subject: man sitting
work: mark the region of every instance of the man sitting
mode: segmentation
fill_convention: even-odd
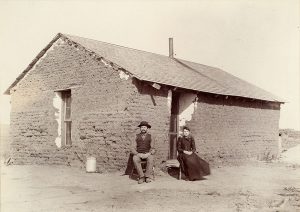
[[[134,165],[138,173],[139,177],[138,183],[140,184],[144,182],[148,183],[152,181],[150,179],[149,177],[153,169],[154,161],[154,157],[153,155],[155,152],[154,146],[155,142],[151,135],[151,134],[148,133],[148,129],[151,128],[151,125],[147,123],[149,122],[143,121],[137,126],[140,128],[140,133],[136,135],[136,140],[131,142],[131,151],[133,155],[133,159]],[[147,161],[146,171],[144,174],[141,164],[142,159]]]

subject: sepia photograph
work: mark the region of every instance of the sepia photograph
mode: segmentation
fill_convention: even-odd
[[[300,0],[290,0],[110,0],[0,0],[0,113],[1,163],[0,212],[163,212],[239,212],[250,211],[291,212],[300,211]]]

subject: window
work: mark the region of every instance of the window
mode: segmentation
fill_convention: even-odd
[[[64,90],[66,91],[61,91],[62,101],[62,115],[63,113],[62,122],[62,140],[64,145],[70,145],[72,144],[71,135],[71,126],[72,122],[71,117],[71,90]]]

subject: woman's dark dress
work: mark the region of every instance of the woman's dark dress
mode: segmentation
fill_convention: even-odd
[[[181,165],[182,169],[184,173],[188,178],[190,180],[199,180],[203,179],[203,176],[209,175],[210,171],[209,164],[198,156],[195,152],[196,150],[194,138],[192,136],[184,137],[180,137],[178,138],[177,149],[178,153],[179,151],[178,159]],[[184,149],[186,151],[191,151],[194,152],[190,155],[183,153]]]

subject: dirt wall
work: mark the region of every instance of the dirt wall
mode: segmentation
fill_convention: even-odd
[[[93,156],[97,157],[97,163],[99,171],[107,171],[125,168],[129,154],[129,148],[130,139],[134,139],[135,135],[138,131],[137,126],[141,120],[148,120],[153,126],[151,133],[157,138],[157,163],[168,158],[168,141],[167,137],[169,114],[166,97],[168,91],[164,90],[159,91],[127,75],[121,70],[116,70],[111,64],[103,62],[101,58],[94,57],[91,53],[79,47],[60,39],[19,83],[16,87],[11,90],[12,100],[11,122],[12,162],[16,164],[60,164],[76,166],[83,166],[87,156]],[[71,105],[72,133],[72,146],[57,147],[55,140],[58,136],[57,109],[53,105],[55,91],[65,90],[71,88],[72,101]]]
[[[270,160],[276,157],[278,146],[278,137],[279,117],[280,113],[279,104],[270,103],[239,98],[220,96],[205,94],[198,94],[197,108],[191,121],[187,122],[196,140],[196,144],[200,155],[209,161],[214,164],[238,164],[243,162],[248,159],[253,158],[263,160]]]

